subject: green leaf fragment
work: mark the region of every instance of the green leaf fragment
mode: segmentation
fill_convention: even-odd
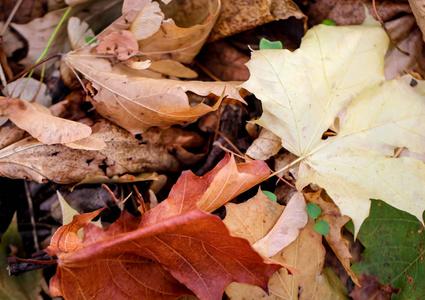
[[[314,226],[314,228],[318,234],[325,235],[329,234],[330,230],[329,225],[325,220],[321,220],[317,222],[316,222]]]
[[[306,205],[306,209],[309,216],[310,217],[314,219],[316,219],[320,216],[322,211],[321,211],[320,207],[313,203],[309,203]]]
[[[382,285],[390,284],[394,288],[399,289],[398,293],[393,295],[391,299],[422,299],[425,294],[425,261],[423,258],[425,255],[423,244],[425,240],[425,231],[420,231],[421,225],[419,220],[413,216],[405,212],[399,210],[381,201],[372,200],[370,216],[365,221],[357,237],[365,247],[365,251],[362,254],[362,261],[356,263],[352,266],[352,270],[357,274],[364,273],[377,277]]]
[[[273,42],[268,40],[264,38],[263,37],[260,41],[259,48],[260,50],[269,49],[283,49],[283,46],[281,42],[279,41],[277,41]]]
[[[86,43],[92,44],[97,42],[96,38],[95,40],[94,37],[86,37],[85,40]]]
[[[269,191],[262,191],[264,195],[265,195],[271,200],[277,203],[277,196],[273,193]]]
[[[334,21],[327,19],[325,19],[320,23],[328,26],[336,26],[336,23]]]

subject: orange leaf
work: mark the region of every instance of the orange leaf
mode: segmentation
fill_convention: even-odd
[[[125,213],[119,221],[105,230],[88,227],[87,237],[83,248],[73,253],[57,252],[59,260],[57,273],[51,280],[51,290],[54,295],[60,295],[67,299],[85,299],[95,297],[102,299],[170,299],[186,294],[192,294],[182,284],[186,286],[202,299],[221,299],[224,287],[234,281],[256,285],[266,290],[269,277],[282,266],[265,260],[251,248],[247,240],[231,236],[225,225],[218,217],[205,213],[196,208],[180,215],[172,217],[155,224],[134,229],[136,223]],[[84,215],[75,218],[66,228],[74,228]]]
[[[169,217],[189,210],[198,207],[202,210],[207,212],[211,212],[215,210],[240,194],[264,180],[269,176],[270,170],[265,162],[259,161],[254,161],[237,165],[233,156],[226,155],[217,165],[212,171],[201,177],[196,176],[190,171],[183,172],[177,182],[173,187],[167,199],[165,200],[153,210],[145,214],[142,221],[144,225],[152,224]]]

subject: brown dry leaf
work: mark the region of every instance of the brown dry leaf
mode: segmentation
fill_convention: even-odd
[[[18,127],[16,125],[9,121],[4,124],[0,127],[0,149],[2,149],[24,138],[26,132]]]
[[[154,61],[150,63],[149,69],[166,75],[173,76],[181,78],[195,78],[199,75],[194,71],[180,63],[180,62],[172,60],[161,60],[159,61]]]
[[[308,219],[304,197],[302,193],[298,192],[291,198],[280,217],[272,229],[268,232],[266,236],[255,242],[253,246],[256,251],[267,257],[273,256],[289,245],[298,237],[300,230],[306,226]]]
[[[392,39],[397,43],[398,47],[409,54],[409,56],[401,52],[391,44],[386,54],[385,61],[385,68],[384,72],[386,80],[394,79],[406,73],[406,71],[410,71],[419,72],[423,77],[425,74],[425,49],[422,37],[422,33],[418,27],[417,27],[415,18],[411,15],[407,15],[385,24],[388,32]]]
[[[79,182],[88,176],[103,175],[110,177],[121,174],[157,171],[178,171],[178,162],[167,150],[165,146],[158,144],[142,143],[131,134],[105,120],[103,120],[92,127],[94,137],[100,139],[108,145],[103,149],[98,151],[76,150],[60,144],[54,145],[43,144],[32,138],[27,138],[0,150],[0,175],[12,178],[23,178],[39,182],[50,180],[63,184]]]
[[[0,101],[2,108],[2,114],[9,116],[10,120],[19,127],[27,132],[40,141],[46,144],[69,143],[77,141],[88,137],[91,133],[91,128],[84,124],[52,116],[47,108],[30,103],[17,98],[12,98],[0,97]]]
[[[243,101],[236,89],[229,84],[218,82],[185,82],[172,80],[147,78],[138,76],[122,65],[118,64],[111,65],[109,61],[102,58],[87,57],[80,51],[69,53],[66,59],[68,63],[86,76],[92,83],[97,92],[91,101],[99,113],[134,134],[139,134],[154,126],[166,128],[172,125],[196,121],[200,116],[216,109],[220,103],[220,100],[212,107],[202,103],[193,107],[189,105],[187,90],[201,96],[206,96],[210,94],[221,95],[223,92],[231,98]]]
[[[303,19],[305,24],[307,20],[306,17],[292,0],[257,0],[253,1],[249,0],[222,0],[222,11],[212,32],[209,38],[209,41],[213,41],[255,28],[264,24],[277,20],[287,19],[290,17],[294,17],[298,19]]]
[[[350,248],[349,241],[344,238],[341,234],[341,228],[351,219],[346,216],[341,216],[339,208],[332,202],[325,201],[321,196],[322,190],[318,191],[319,192],[305,194],[306,200],[317,205],[322,209],[322,213],[317,220],[325,220],[329,224],[330,230],[329,234],[324,236],[329,245],[355,284],[359,286],[359,282],[356,276],[350,268],[352,256],[350,252]]]
[[[226,216],[223,221],[228,229],[235,235],[246,239],[252,244],[264,237],[274,226],[282,213],[284,209],[284,206],[272,201],[260,190],[259,190],[256,196],[243,203],[239,204],[229,203],[225,205],[226,209]]]
[[[425,1],[423,0],[409,0],[409,3],[412,9],[412,11],[416,19],[418,25],[422,32],[424,42],[425,40]]]
[[[167,19],[163,21],[160,30],[153,35],[139,42],[140,51],[149,58],[155,60],[166,59],[170,58],[183,63],[190,63],[199,52],[205,42],[215,23],[220,11],[220,1],[216,0],[191,0],[189,1],[172,1],[167,5],[160,3],[161,9]]]
[[[390,300],[392,292],[391,288],[387,288],[382,286],[379,282],[378,278],[367,274],[359,274],[358,276],[359,282],[360,280],[361,287],[355,286],[353,290],[350,294],[350,297],[354,300],[362,300],[366,299],[375,300]]]
[[[296,240],[278,254],[271,258],[275,261],[289,265],[299,270],[299,273],[289,276],[287,270],[283,268],[279,270],[271,277],[268,285],[269,295],[260,289],[251,285],[236,283],[232,283],[226,287],[225,292],[232,300],[253,299],[264,299],[268,300],[289,299],[301,299],[305,300],[318,299],[347,299],[343,288],[340,282],[336,282],[330,278],[326,273],[322,273],[326,251],[322,244],[322,240],[321,235],[317,234],[314,229],[314,220],[310,219],[307,226],[301,230],[300,234]]]
[[[137,54],[138,48],[137,40],[131,32],[126,30],[119,32],[113,32],[106,36],[99,42],[97,48],[96,46],[96,51],[101,54],[110,54],[116,56],[120,60],[126,60],[133,56]]]
[[[270,131],[262,127],[259,137],[256,139],[254,141],[247,150],[246,155],[254,159],[261,160],[266,160],[272,156],[276,155],[282,147],[282,143],[280,138],[276,135]]]

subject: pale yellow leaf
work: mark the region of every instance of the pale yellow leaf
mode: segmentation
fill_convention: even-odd
[[[245,154],[254,159],[259,160],[266,160],[272,156],[278,153],[282,146],[282,142],[280,138],[272,132],[268,130],[263,128],[260,133],[259,137],[255,140],[247,150]]]
[[[76,17],[71,17],[68,22],[67,28],[69,39],[71,44],[71,48],[74,50],[79,48],[83,46],[87,43],[85,38],[93,38],[95,35],[93,31],[86,22],[83,21]]]
[[[303,40],[300,48],[292,53],[286,50],[269,50],[255,51],[248,65],[252,76],[242,87],[252,92],[262,101],[264,113],[258,123],[282,138],[283,147],[300,157],[290,166],[300,163],[296,186],[300,190],[311,182],[325,189],[340,209],[342,214],[352,218],[357,232],[365,218],[369,215],[370,199],[380,199],[397,208],[413,214],[421,220],[425,205],[425,163],[410,157],[392,158],[397,148],[406,147],[412,152],[423,154],[425,150],[425,83],[416,81],[409,76],[396,80],[384,82],[384,55],[388,45],[388,38],[379,23],[368,21],[368,25],[350,26],[316,26],[309,31]],[[334,124],[335,119],[344,108],[347,108],[337,135],[322,139],[323,133]]]

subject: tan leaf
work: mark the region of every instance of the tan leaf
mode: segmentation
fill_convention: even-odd
[[[86,150],[101,150],[106,147],[106,145],[104,141],[100,139],[96,138],[92,136],[90,136],[70,143],[65,143],[64,145],[71,148],[75,149]]]
[[[341,234],[341,228],[348,222],[350,218],[346,216],[341,216],[339,208],[332,202],[325,201],[321,196],[321,191],[314,193],[309,193],[305,194],[306,200],[317,205],[322,209],[322,213],[317,220],[325,220],[329,224],[330,230],[329,234],[324,236],[329,245],[332,249],[341,263],[344,268],[350,276],[352,278],[353,282],[359,285],[359,281],[354,273],[351,269],[350,265],[352,256],[350,252],[349,241],[344,238]]]
[[[150,64],[149,69],[166,75],[174,76],[182,78],[195,78],[199,75],[194,71],[180,63],[180,62],[172,60],[162,60],[158,61],[155,61]]]
[[[418,25],[422,32],[423,36],[423,40],[425,41],[425,19],[424,21],[425,13],[425,9],[424,4],[425,6],[425,1],[423,0],[409,0],[409,3],[412,9],[412,11],[416,19]]]
[[[199,52],[213,27],[220,11],[220,1],[216,0],[192,0],[188,1],[171,1],[168,5],[160,4],[161,9],[166,17],[171,17],[163,22],[159,31],[153,35],[146,39],[139,41],[140,51],[151,59],[158,60],[170,57],[174,60],[184,63],[190,63]]]
[[[157,126],[163,128],[176,124],[196,121],[200,116],[216,109],[220,102],[211,107],[203,103],[190,107],[186,92],[190,91],[201,96],[206,96],[210,94],[221,95],[223,92],[231,98],[243,101],[236,89],[229,84],[218,82],[188,82],[160,79],[162,80],[136,76],[118,64],[112,66],[108,60],[100,58],[85,57],[83,52],[75,52],[67,55],[66,61],[82,73],[93,83],[93,86],[98,92],[91,101],[99,113],[134,134],[140,134],[150,127]]]
[[[293,275],[288,275],[287,270],[283,268],[279,270],[271,277],[268,285],[269,295],[257,287],[245,284],[233,283],[227,286],[225,290],[230,299],[234,300],[251,299],[264,299],[268,300],[289,299],[293,300],[298,299],[306,300],[317,299],[346,299],[345,293],[344,289],[339,281],[332,280],[328,274],[323,271],[324,260],[326,251],[322,244],[322,240],[321,235],[317,234],[314,229],[314,220],[310,219],[306,227],[300,231],[300,234],[296,240],[271,259],[289,265],[300,271]]]
[[[151,2],[144,5],[142,9],[139,11],[135,18],[131,23],[130,30],[133,34],[136,40],[141,40],[149,37],[158,31],[164,18],[164,16],[157,2]]]
[[[0,150],[0,175],[12,178],[23,178],[40,182],[51,180],[62,184],[78,182],[89,176],[102,175],[110,177],[127,173],[135,173],[157,171],[176,171],[178,167],[178,162],[166,149],[165,145],[148,143],[143,144],[131,134],[115,125],[105,120],[93,125],[93,137],[103,140],[107,145],[104,149],[97,151],[92,151],[72,149],[61,144],[51,145],[43,144],[32,138],[27,138]]]
[[[270,257],[275,255],[294,241],[297,237],[301,229],[306,226],[308,219],[304,197],[302,193],[298,192],[291,199],[277,222],[274,226],[268,233],[268,234],[256,242],[253,246],[257,251],[267,257]]]
[[[252,244],[264,237],[274,226],[282,213],[285,207],[273,201],[271,201],[260,189],[256,196],[243,203],[238,204],[230,203],[226,204],[226,216],[223,221],[226,225],[226,226],[233,234],[246,239]]]
[[[281,148],[282,148],[281,139],[276,135],[267,129],[263,128],[260,133],[259,137],[255,140],[247,150],[246,155],[252,158],[259,160],[266,160],[272,156],[278,153]]]
[[[46,144],[69,143],[77,141],[87,137],[91,134],[91,128],[84,124],[56,117],[52,116],[47,108],[43,109],[40,107],[17,98],[12,98],[8,99],[4,97],[0,97],[0,100],[4,108],[3,113],[9,116],[10,120],[22,129],[23,129],[37,139]]]

